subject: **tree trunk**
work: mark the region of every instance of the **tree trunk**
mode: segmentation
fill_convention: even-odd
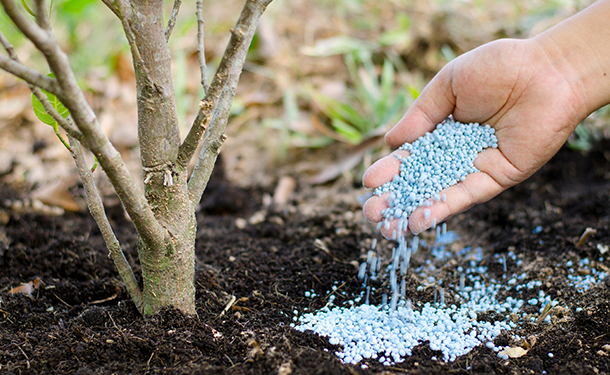
[[[153,242],[162,244],[159,248],[151,248],[150,242],[141,237],[138,242],[139,258],[142,266],[143,286],[142,294],[144,315],[152,315],[164,306],[173,306],[188,314],[195,314],[194,257],[196,226],[195,213],[188,194],[186,169],[175,165],[180,143],[175,98],[172,79],[170,51],[164,34],[163,0],[133,0],[128,21],[138,46],[139,59],[134,57],[137,89],[138,127],[141,157],[145,180],[145,195],[158,222],[166,231],[165,240]]]

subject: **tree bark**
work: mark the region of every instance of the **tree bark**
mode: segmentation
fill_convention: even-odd
[[[134,57],[137,91],[138,129],[141,158],[145,179],[145,195],[158,222],[168,233],[167,240],[161,248],[153,248],[144,241],[138,241],[139,258],[142,266],[144,315],[155,313],[162,306],[173,306],[189,314],[195,313],[194,262],[194,247],[196,228],[195,212],[188,197],[186,168],[176,168],[176,161],[180,140],[175,98],[171,72],[171,57],[165,34],[162,0],[135,0],[123,15],[127,18],[138,52]]]

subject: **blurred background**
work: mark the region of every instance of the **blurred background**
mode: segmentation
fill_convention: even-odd
[[[242,75],[227,132],[229,137],[222,150],[220,162],[226,179],[233,185],[245,188],[255,186],[271,193],[282,179],[303,195],[341,201],[341,192],[365,191],[359,187],[362,174],[372,162],[391,151],[383,144],[383,134],[400,118],[434,74],[453,58],[484,43],[500,38],[525,38],[537,34],[589,5],[592,1],[494,0],[274,0],[263,17],[252,46]],[[99,0],[55,0],[52,14],[52,26],[103,128],[140,181],[134,73],[125,37],[117,18]],[[0,183],[26,192],[44,203],[72,211],[84,209],[78,186],[78,178],[70,155],[56,137],[52,128],[40,122],[33,113],[30,93],[24,82],[0,71]],[[170,43],[173,56],[173,73],[182,137],[188,132],[202,96],[196,47],[196,22],[194,1],[184,1]],[[209,77],[213,75],[243,4],[243,0],[204,1],[205,43]],[[604,107],[586,120],[570,139],[568,146],[586,152],[596,140],[608,136],[608,110]],[[44,73],[49,73],[40,54],[10,23],[4,13],[0,11],[0,29],[15,46],[19,56],[27,65]],[[99,184],[109,204],[117,202],[101,170],[97,170]],[[170,14],[173,1],[165,1],[166,15]]]

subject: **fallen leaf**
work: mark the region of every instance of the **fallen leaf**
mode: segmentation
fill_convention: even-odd
[[[283,208],[287,203],[292,193],[296,187],[296,183],[295,179],[289,176],[283,176],[279,180],[274,192],[273,201],[277,208]]]
[[[19,286],[11,289],[8,293],[14,294],[21,293],[26,295],[31,298],[33,298],[32,292],[40,287],[41,282],[40,278],[37,278],[27,283],[23,283]]]
[[[41,188],[32,193],[32,198],[33,198],[47,205],[56,206],[60,207],[67,211],[80,211],[80,206],[74,199],[69,189],[76,181],[76,176],[64,179],[60,179],[55,182]]]
[[[508,347],[499,352],[500,355],[506,354],[508,357],[513,358],[518,358],[523,356],[529,352],[521,347],[519,347],[511,348],[513,347]]]

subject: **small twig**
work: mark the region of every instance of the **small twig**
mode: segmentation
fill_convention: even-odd
[[[128,339],[124,332],[118,327],[111,314],[108,311],[108,315],[112,322],[114,326],[119,332],[123,337],[126,343],[127,341],[128,343]]]
[[[110,301],[116,298],[117,298],[118,294],[116,292],[115,294],[107,298],[99,300],[93,301],[86,303],[89,305],[100,304],[105,302]]]
[[[324,298],[324,300],[328,300],[324,307],[323,308],[329,307],[332,302],[333,304],[333,300],[330,300],[330,296],[334,294],[337,295],[339,295],[335,293],[344,286],[346,285],[346,282],[343,283],[343,284],[338,287],[338,288],[334,290]]]
[[[71,305],[66,302],[58,296],[57,295],[56,293],[52,292],[51,292],[58,300],[68,307],[72,307]]]
[[[234,367],[235,365],[233,361],[231,359],[226,353],[225,356],[229,361],[231,363],[231,367]]]
[[[149,369],[150,363],[155,353],[154,351],[149,358],[147,362],[146,370],[145,373],[148,373]]]
[[[29,357],[27,355],[18,344],[14,343],[15,346],[19,349],[26,359],[27,363],[27,369],[30,369],[30,364]]]
[[[236,296],[232,295],[230,300],[227,304],[223,310],[216,318],[216,319],[220,318],[225,315],[228,310],[235,304],[236,300]]]
[[[172,11],[165,31],[165,35],[166,41],[168,41],[175,26],[177,17],[182,1],[180,0],[175,0],[174,2]]]
[[[204,38],[204,29],[203,6],[203,0],[196,0],[196,12],[198,29],[197,38],[198,42],[197,47],[199,62],[200,66],[201,84],[204,90],[204,94],[208,92],[207,72],[207,68],[205,55]]]
[[[576,244],[577,249],[578,248],[581,248],[584,244],[587,238],[591,235],[597,233],[597,230],[593,228],[587,227]]]

